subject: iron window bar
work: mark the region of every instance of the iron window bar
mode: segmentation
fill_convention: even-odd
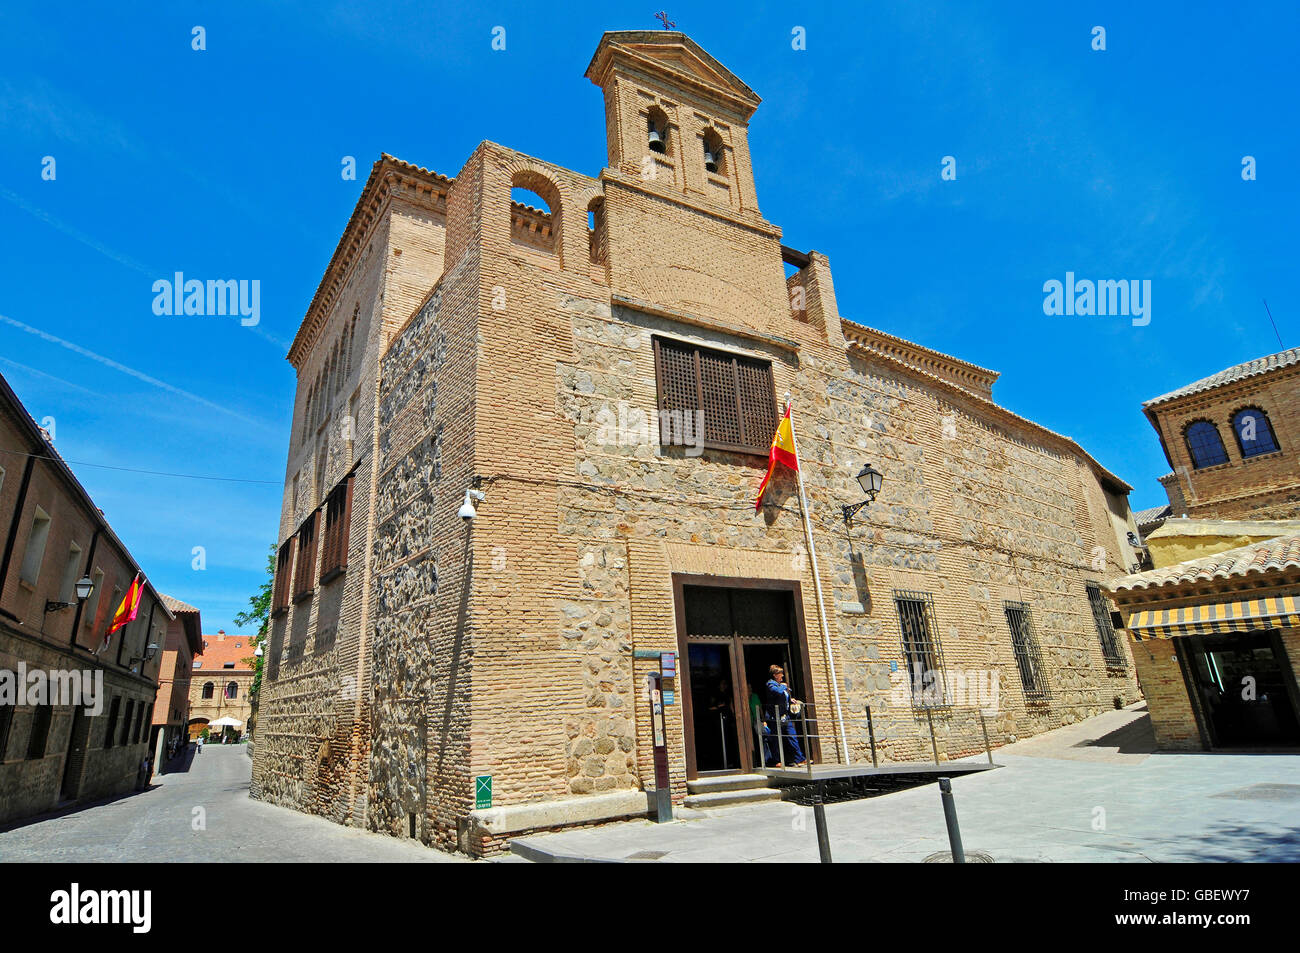
[[[928,592],[905,590],[894,590],[893,595],[900,622],[903,652],[911,694],[913,708],[944,708],[951,707],[946,695],[946,674],[941,644],[934,613],[933,596]]]
[[[1100,589],[1096,584],[1088,583],[1086,589],[1099,638],[1103,657],[1108,665],[1121,668],[1126,666],[1111,622],[1109,610]]]
[[[1051,698],[1038,642],[1033,626],[1031,609],[1028,603],[1004,600],[1003,607],[1012,638],[1012,643],[1016,664],[1026,699],[1045,700]]]

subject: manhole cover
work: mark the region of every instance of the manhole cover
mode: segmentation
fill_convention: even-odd
[[[1300,784],[1257,783],[1253,785],[1216,794],[1214,797],[1251,800],[1288,801],[1300,800]]]
[[[980,851],[974,851],[966,850],[965,855],[966,863],[993,863],[994,861],[990,854]],[[929,855],[922,859],[922,863],[953,863],[951,852],[941,851]]]
[[[636,860],[655,861],[667,855],[668,851],[646,850],[642,850],[627,856],[625,860]]]

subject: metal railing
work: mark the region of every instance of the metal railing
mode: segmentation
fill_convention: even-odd
[[[987,714],[982,708],[948,706],[941,709],[926,707],[889,710],[896,716],[901,713],[918,727],[917,733],[905,739],[893,738],[887,760],[897,764],[942,763],[966,758],[983,753],[992,765],[992,747]],[[814,763],[843,764],[836,718],[816,715],[814,703],[803,702],[798,713],[781,714],[776,706],[760,706],[760,720],[755,723],[759,753],[766,768],[806,768],[812,777]],[[866,704],[861,715],[844,717],[845,734],[850,740],[850,763],[864,763],[869,755],[872,767],[879,767],[882,747],[876,734],[879,713]],[[929,758],[896,757],[914,747],[928,750]],[[854,748],[861,751],[861,757],[853,757]]]

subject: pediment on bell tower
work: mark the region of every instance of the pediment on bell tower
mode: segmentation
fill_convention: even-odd
[[[729,70],[685,34],[671,31],[613,31],[603,35],[585,75],[597,85],[604,88],[612,71],[620,69],[638,72],[662,81],[666,87],[676,88],[706,99],[725,104],[747,119],[761,102],[757,94]]]

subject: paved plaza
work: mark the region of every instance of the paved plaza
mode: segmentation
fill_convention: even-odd
[[[998,769],[955,778],[952,783],[964,847],[999,862],[1113,862],[1300,861],[1300,758],[1293,754],[1154,753],[1144,704],[1110,713],[994,751]],[[525,838],[516,843],[529,859],[685,862],[817,862],[818,854],[812,810],[785,801],[702,812],[679,812],[683,819],[661,825],[645,821]],[[826,805],[833,857],[836,862],[918,862],[949,849],[938,787],[931,783],[889,795]]]
[[[22,824],[0,833],[0,862],[30,861],[47,862],[432,862],[461,860],[420,844],[339,825],[324,819],[248,798],[252,764],[244,745],[207,745],[201,753],[190,756],[186,770],[155,777],[150,790]],[[203,819],[204,829],[195,829],[196,817]]]

